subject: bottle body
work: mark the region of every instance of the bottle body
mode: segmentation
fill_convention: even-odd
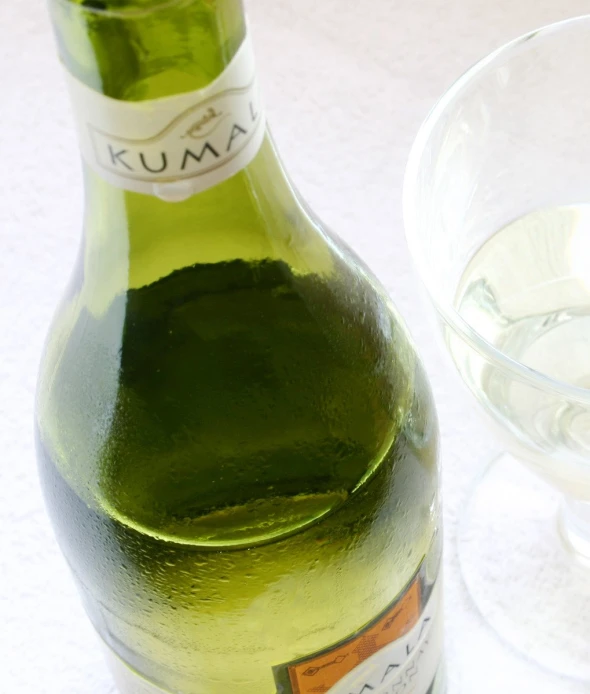
[[[267,134],[253,158],[241,171],[197,194],[175,202],[114,185],[86,164],[87,202],[84,244],[68,294],[54,321],[40,375],[36,425],[41,477],[48,507],[62,549],[73,572],[91,620],[110,651],[124,691],[195,693],[328,690],[354,675],[359,664],[374,662],[405,638],[398,676],[405,677],[417,643],[426,654],[419,694],[439,691],[440,642],[429,623],[440,622],[436,584],[440,559],[436,422],[431,396],[414,349],[387,296],[358,259],[324,229],[295,194]],[[173,3],[176,12],[190,7],[202,28],[211,10],[213,27],[244,24],[233,3],[196,1]],[[84,17],[84,28],[106,19],[127,30],[104,34],[128,39],[130,19],[117,13]],[[230,59],[242,40],[220,42]],[[145,84],[170,84],[147,70]],[[158,11],[139,14],[157,25]],[[403,599],[404,622],[393,620]],[[355,644],[356,653],[339,650],[343,644]],[[395,672],[382,681],[392,688]]]
[[[367,305],[362,325],[357,295],[349,311],[329,302],[316,276],[298,278],[305,303],[287,266],[261,263],[251,268],[238,261],[223,268],[189,268],[197,286],[205,274],[227,273],[228,294],[201,292],[191,284],[186,300],[165,311],[152,296],[136,311],[142,289],[94,326],[88,316],[79,319],[80,338],[74,344],[78,358],[65,352],[47,404],[61,426],[71,426],[65,407],[77,410],[89,429],[74,425],[79,441],[90,441],[104,411],[92,414],[86,399],[65,391],[67,383],[91,382],[116,374],[109,417],[98,457],[61,460],[41,414],[39,436],[42,481],[60,544],[77,579],[89,615],[106,644],[134,669],[166,691],[187,693],[233,691],[275,691],[273,668],[346,640],[394,603],[427,557],[432,583],[438,570],[436,453],[435,430],[429,392],[403,333],[397,330],[386,302]],[[103,336],[117,324],[120,320],[121,350],[105,343]],[[367,331],[386,328],[362,354],[356,354]],[[285,324],[269,330],[265,321],[278,313]],[[234,309],[257,314],[229,321]],[[108,370],[88,355],[114,360]],[[236,307],[236,292],[243,292],[245,303]],[[162,304],[170,297],[162,281]],[[184,295],[174,290],[175,302]]]

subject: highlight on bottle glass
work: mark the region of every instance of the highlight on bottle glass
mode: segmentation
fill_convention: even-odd
[[[549,26],[515,40],[478,63],[449,89],[432,111],[419,132],[409,160],[404,188],[404,214],[408,244],[434,309],[436,321],[456,370],[486,413],[506,452],[486,467],[473,490],[461,524],[458,549],[464,581],[481,614],[506,642],[540,667],[577,679],[590,680],[590,648],[587,626],[590,622],[590,97],[588,82],[590,63],[590,15]]]

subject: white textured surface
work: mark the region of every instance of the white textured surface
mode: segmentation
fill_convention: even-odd
[[[590,685],[569,683],[532,670],[502,647],[473,613],[458,576],[454,547],[456,520],[467,487],[477,468],[496,448],[438,351],[404,244],[400,200],[403,171],[412,138],[434,100],[475,59],[512,37],[544,23],[590,11],[589,0],[418,0],[250,0],[250,15],[270,121],[288,167],[304,195],[325,220],[359,252],[385,282],[418,341],[435,390],[442,427],[447,539],[447,615],[449,654],[454,674],[450,694],[588,693]],[[82,195],[71,116],[44,8],[38,1],[0,0],[0,243],[1,351],[0,366],[0,692],[14,694],[110,694],[115,691],[50,530],[37,483],[31,426],[36,369],[47,325],[74,260],[79,238]]]

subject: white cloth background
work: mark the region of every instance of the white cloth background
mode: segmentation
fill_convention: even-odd
[[[523,32],[549,22],[590,11],[590,0],[356,0],[249,0],[251,24],[270,123],[287,166],[300,190],[325,221],[356,249],[387,285],[417,340],[434,386],[441,421],[447,543],[446,598],[448,649],[453,672],[450,694],[589,693],[590,685],[575,684],[530,670],[489,632],[470,605],[460,581],[454,547],[456,523],[466,489],[476,471],[498,448],[438,350],[405,245],[401,215],[401,189],[404,167],[414,134],[433,102],[458,75],[483,54]],[[112,694],[114,688],[46,518],[37,481],[31,422],[37,364],[48,323],[69,274],[78,245],[82,208],[82,192],[72,119],[44,5],[39,1],[0,0],[0,662],[0,691],[12,694]]]

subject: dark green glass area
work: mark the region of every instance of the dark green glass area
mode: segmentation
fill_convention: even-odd
[[[118,363],[119,381],[108,433],[101,445],[96,502],[105,512],[146,533],[172,541],[200,545],[227,546],[258,543],[298,529],[333,510],[369,478],[389,450],[400,427],[400,414],[406,411],[413,383],[409,370],[413,364],[404,333],[397,329],[385,300],[343,267],[337,281],[328,282],[315,275],[297,276],[281,261],[244,262],[238,261],[184,268],[149,286],[127,292],[119,351],[111,355]],[[79,334],[61,367],[60,380],[86,382],[93,377],[88,356],[109,336],[115,315],[121,311],[120,299],[100,321],[84,313],[75,332]]]

